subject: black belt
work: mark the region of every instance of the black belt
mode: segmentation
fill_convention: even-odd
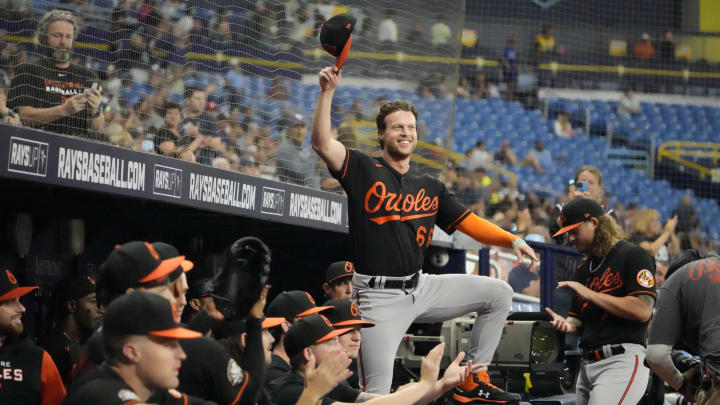
[[[390,280],[386,279],[382,287],[379,284],[379,276],[374,276],[369,279],[368,286],[371,288],[398,289],[404,290],[408,289],[412,289],[416,287],[419,277],[419,273],[415,273],[412,277],[408,279],[398,280]],[[376,288],[376,281],[378,285]]]
[[[609,354],[606,353],[605,346],[603,346],[595,350],[583,351],[583,357],[586,361],[593,362],[601,360],[617,355],[625,353],[625,348],[619,344],[615,345],[609,345]]]

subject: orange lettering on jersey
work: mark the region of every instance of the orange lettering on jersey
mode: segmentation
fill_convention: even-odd
[[[419,190],[416,195],[408,194],[406,195],[388,192],[387,187],[383,182],[377,181],[370,188],[365,195],[364,204],[365,211],[369,214],[378,213],[382,208],[389,214],[369,219],[379,225],[392,221],[403,221],[432,216],[436,214],[439,206],[439,201],[437,196],[431,198],[427,196],[424,188]]]
[[[713,258],[706,258],[708,259],[697,261],[692,263],[689,272],[689,278],[694,281],[700,280],[704,274],[720,274],[720,263]]]
[[[612,272],[609,266],[600,277],[595,276],[592,280],[588,279],[589,283],[586,281],[586,286],[592,290],[598,292],[603,293],[607,293],[616,289],[622,286],[623,282],[619,272]]]

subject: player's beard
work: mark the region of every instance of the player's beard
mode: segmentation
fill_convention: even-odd
[[[56,63],[66,63],[70,61],[72,54],[72,50],[67,48],[54,48],[47,45],[43,45],[46,57],[50,59]]]
[[[7,340],[12,340],[16,339],[21,336],[24,330],[24,326],[21,322],[17,323],[10,322],[12,323],[4,324],[0,325],[0,336],[3,336],[7,338]]]

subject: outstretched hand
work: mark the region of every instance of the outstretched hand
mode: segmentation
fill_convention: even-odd
[[[334,91],[341,78],[341,71],[335,66],[330,66],[323,69],[319,72],[319,82],[322,92]]]
[[[574,326],[567,322],[567,320],[553,311],[553,310],[547,307],[546,306],[545,311],[552,317],[551,326],[557,330],[564,333],[575,333],[576,329]]]
[[[513,250],[519,262],[523,262],[525,256],[531,261],[529,268],[530,271],[536,272],[537,265],[539,261],[533,249],[524,241],[519,241],[521,242],[516,243]]]

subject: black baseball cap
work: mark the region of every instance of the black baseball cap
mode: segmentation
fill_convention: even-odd
[[[20,287],[16,278],[10,270],[6,269],[0,273],[0,301],[4,301],[21,297],[39,288],[36,286]]]
[[[247,325],[245,319],[234,319],[232,320],[224,320],[216,324],[212,329],[214,338],[218,340],[233,336],[239,335],[247,331]],[[278,326],[285,322],[285,318],[279,317],[263,317],[261,325],[261,329],[267,329]]]
[[[159,295],[140,290],[136,290],[128,294],[123,295],[113,300],[104,312],[103,323],[103,333],[111,335],[146,335],[169,338],[188,339],[203,337],[201,333],[184,328],[174,320],[172,306],[168,300]]]
[[[352,327],[356,326],[365,327],[372,327],[376,325],[372,322],[364,321],[361,318],[359,309],[353,301],[349,299],[334,299],[326,301],[323,305],[334,307],[326,312],[325,314],[334,327]]]
[[[93,278],[86,274],[78,274],[64,279],[57,283],[55,287],[56,295],[58,299],[58,303],[61,303],[71,299],[77,300],[86,296],[96,291],[96,283]]]
[[[327,269],[326,272],[325,282],[330,283],[344,277],[352,277],[355,272],[354,265],[352,262],[346,261],[333,262]]]
[[[123,291],[129,288],[144,286],[151,286],[164,284],[180,276],[176,271],[185,259],[184,255],[163,259],[153,245],[144,241],[133,241],[115,247],[100,268],[100,273],[98,281],[99,285],[110,286],[109,290]],[[169,276],[174,272],[178,275],[173,278]]]
[[[296,321],[290,328],[285,336],[284,345],[287,355],[291,358],[300,353],[303,349],[312,345],[324,342],[348,332],[353,328],[345,328],[335,329],[327,318],[320,314],[313,314]]]
[[[153,242],[152,245],[155,249],[159,255],[162,260],[168,259],[180,256],[178,250],[173,246],[167,243],[163,242]],[[185,259],[181,261],[180,266],[183,272],[187,272],[193,269],[194,265],[192,261]]]
[[[267,314],[272,317],[282,317],[291,322],[296,318],[300,318],[332,308],[328,306],[318,307],[310,294],[304,291],[295,290],[284,292],[276,297],[270,304],[268,308]]]
[[[604,215],[604,211],[601,205],[595,200],[584,198],[578,198],[567,203],[561,210],[560,217],[562,228],[555,233],[552,237],[556,237],[578,227],[593,217],[598,218]]]
[[[355,17],[349,14],[339,14],[329,19],[322,25],[320,33],[320,41],[324,50],[336,58],[336,65],[338,69],[342,68],[349,55],[352,39],[352,32],[357,20]]]

